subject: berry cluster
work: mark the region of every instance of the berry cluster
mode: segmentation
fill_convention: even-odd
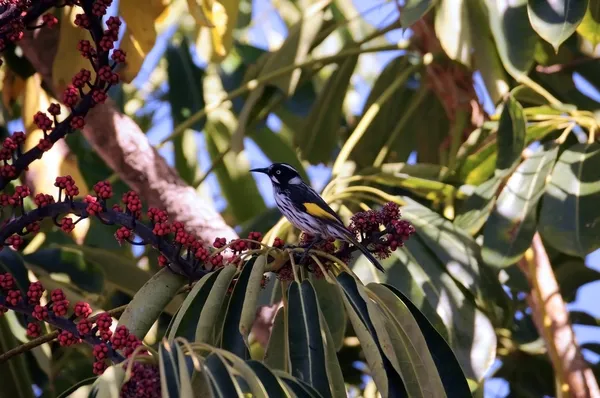
[[[5,187],[33,162],[53,147],[54,143],[75,130],[85,128],[85,117],[91,108],[106,101],[107,93],[111,86],[119,83],[119,76],[114,71],[118,64],[126,62],[126,53],[119,49],[113,50],[122,23],[118,17],[109,17],[106,22],[107,29],[102,30],[102,19],[113,0],[95,0],[93,1],[67,1],[66,4],[81,8],[81,13],[77,14],[75,23],[79,28],[89,30],[96,41],[81,40],[76,47],[83,57],[90,60],[90,69],[82,69],[73,77],[71,82],[62,93],[61,99],[69,110],[69,114],[61,121],[57,118],[62,113],[59,103],[52,103],[46,111],[41,110],[34,115],[33,121],[36,126],[43,131],[43,136],[35,146],[24,153],[22,148],[25,138],[24,132],[16,132],[4,140],[0,153],[0,190]],[[42,15],[51,8],[65,6],[64,2],[56,0],[47,0],[36,2],[24,0],[1,1],[3,19],[0,23],[0,51],[6,50],[8,44],[22,40],[25,29],[52,28],[58,24],[58,19],[51,14]],[[33,25],[40,16],[42,21],[41,25]]]
[[[397,204],[390,202],[383,206],[380,210],[373,210],[357,213],[352,216],[350,228],[356,235],[361,237],[362,242],[368,244],[371,251],[381,259],[387,258],[394,251],[399,247],[414,234],[415,229],[408,221],[400,219],[400,210]]]
[[[107,312],[91,317],[93,311],[89,304],[81,301],[72,306],[61,288],[50,291],[45,291],[40,281],[30,283],[25,295],[18,288],[14,278],[10,273],[0,274],[0,316],[10,309],[23,314],[30,319],[26,328],[27,336],[33,339],[41,336],[44,322],[56,330],[56,340],[60,346],[71,346],[85,342],[93,346],[92,354],[94,358],[93,373],[100,375],[111,363],[119,363],[131,356],[138,347],[142,346],[142,342],[123,325],[119,326],[112,331],[113,320],[111,314]],[[154,365],[141,364],[135,363],[132,379],[123,387],[122,396],[126,397],[141,396],[155,397],[160,395],[160,383],[158,371]],[[140,355],[149,355],[145,349],[137,350]]]

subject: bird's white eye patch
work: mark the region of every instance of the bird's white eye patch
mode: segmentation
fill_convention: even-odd
[[[289,180],[288,183],[289,184],[297,185],[302,183],[302,181],[300,177],[296,176]]]
[[[274,183],[279,184],[279,180],[274,176],[269,177],[271,178],[271,179]]]

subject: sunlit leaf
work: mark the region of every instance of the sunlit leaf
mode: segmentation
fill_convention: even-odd
[[[539,35],[553,46],[557,52],[559,47],[570,35],[574,33],[578,26],[582,21],[588,7],[588,0],[528,0],[528,13],[532,26]]]
[[[467,4],[467,0],[440,0],[435,15],[435,31],[442,47],[446,53],[450,58],[467,66],[471,65],[471,53],[472,45],[471,24],[469,18],[469,9]]]
[[[431,7],[435,4],[435,0],[406,0],[401,12],[400,17],[403,28],[408,28],[420,19],[428,12]]]
[[[90,71],[91,75],[91,81],[93,82],[95,78],[95,71],[91,66],[89,60],[83,57],[76,49],[80,40],[86,40],[93,42],[92,38],[88,30],[79,27],[75,25],[75,18],[81,11],[79,7],[71,6],[66,6],[61,10],[60,29],[60,37],[58,43],[58,47],[52,67],[52,77],[54,89],[57,93],[62,93],[67,86],[71,81],[74,75],[84,68]]]
[[[600,165],[600,144],[596,143],[589,144],[576,144],[566,149],[560,156],[555,166],[545,193],[543,197],[539,223],[539,231],[546,242],[560,251],[571,255],[583,257],[587,255],[600,247],[600,223],[594,222],[598,217],[598,204],[600,200],[600,183],[598,172]]]
[[[145,59],[154,46],[157,36],[157,25],[166,18],[170,11],[167,0],[155,0],[149,1],[142,7],[134,0],[121,0],[119,3],[119,14],[125,20],[126,25],[120,47],[127,54],[126,63],[119,71],[120,78],[125,82],[129,83],[134,79],[140,70]]]
[[[551,142],[523,162],[510,177],[499,196],[494,209],[484,228],[483,234],[484,238],[482,250],[482,256],[486,264],[501,268],[511,265],[518,261],[530,245],[537,226],[537,220],[536,211],[538,202],[544,192],[547,177],[551,171],[558,153],[558,146]]]
[[[137,336],[138,338],[143,339],[153,324],[165,308],[168,303],[174,298],[177,292],[186,282],[185,278],[165,268],[155,274],[135,295],[119,319],[119,325],[125,325],[131,333]]]
[[[489,22],[490,26],[497,48],[501,60],[508,73],[515,77],[526,74],[533,63],[533,59],[535,48],[538,38],[530,24],[527,13],[527,0],[486,0]]]
[[[198,12],[191,14],[196,17],[197,27],[196,51],[208,62],[219,62],[225,59],[229,53],[233,45],[233,33],[237,23],[240,3],[238,0],[189,0],[188,3],[193,10],[193,1],[200,2],[202,7],[202,12],[206,19],[211,23],[212,27],[207,27],[206,23]]]
[[[587,9],[582,21],[577,28],[577,32],[586,39],[591,42],[592,46],[596,46],[600,41],[600,0],[589,0]]]

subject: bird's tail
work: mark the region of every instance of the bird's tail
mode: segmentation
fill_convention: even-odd
[[[385,270],[379,262],[367,248],[362,244],[357,241],[352,232],[348,231],[344,231],[346,239],[359,249],[376,268],[385,274]]]

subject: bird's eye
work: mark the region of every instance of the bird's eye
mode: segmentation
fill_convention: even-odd
[[[278,174],[281,174],[281,170],[277,170],[276,173],[276,174],[280,175]]]

